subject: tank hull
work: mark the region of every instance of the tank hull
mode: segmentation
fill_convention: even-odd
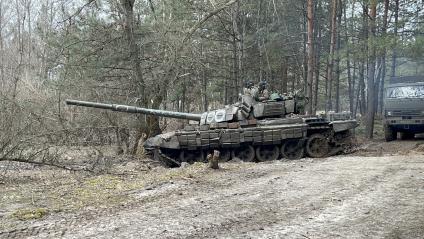
[[[298,159],[305,156],[314,157],[325,157],[336,149],[348,144],[351,137],[350,131],[357,126],[356,120],[346,120],[328,121],[325,119],[316,117],[314,118],[299,118],[269,119],[257,122],[255,126],[230,128],[211,128],[199,126],[189,126],[184,129],[156,136],[147,140],[144,145],[145,149],[151,153],[156,159],[160,160],[170,166],[178,166],[183,162],[192,163],[198,161],[205,161],[206,155],[213,150],[219,150],[223,156],[221,160],[225,161],[235,158],[239,158],[244,161],[253,161],[258,162],[285,158],[290,160],[294,159]]]

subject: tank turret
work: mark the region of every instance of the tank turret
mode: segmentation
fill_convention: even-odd
[[[171,111],[144,108],[132,106],[116,104],[99,103],[86,101],[72,100],[66,100],[66,105],[71,105],[95,108],[104,109],[121,112],[130,113],[152,115],[162,117],[199,121],[199,125],[209,125],[213,127],[220,123],[226,123],[239,122],[246,125],[249,120],[258,120],[268,118],[283,118],[288,114],[297,113],[295,100],[293,98],[289,99],[284,99],[270,100],[263,102],[258,102],[248,95],[240,95],[240,101],[234,104],[225,106],[224,108],[210,111],[199,114],[191,113],[186,113]]]

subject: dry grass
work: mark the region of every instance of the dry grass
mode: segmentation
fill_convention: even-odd
[[[210,170],[205,163],[196,163],[187,167],[170,169],[157,167],[147,171],[134,169],[130,170],[122,165],[130,164],[139,169],[143,161],[118,164],[110,170],[114,171],[118,168],[126,172],[121,174],[106,174],[94,175],[83,172],[71,172],[59,169],[46,167],[37,167],[7,173],[7,182],[0,190],[1,199],[0,204],[0,220],[0,230],[4,230],[8,227],[12,227],[21,220],[36,220],[41,219],[47,215],[53,215],[58,212],[69,213],[76,213],[88,209],[111,208],[120,205],[124,205],[134,200],[130,192],[134,191],[138,192],[152,186],[172,181],[185,180],[215,180],[216,173],[236,170],[241,167],[250,167],[249,164],[226,164],[224,168],[216,171]]]
[[[11,216],[18,219],[19,220],[23,221],[37,219],[43,218],[48,212],[48,210],[44,208],[35,208],[33,209],[18,209],[17,211],[13,212]]]

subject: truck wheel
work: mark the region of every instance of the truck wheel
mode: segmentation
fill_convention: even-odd
[[[329,146],[328,141],[324,135],[320,134],[313,134],[307,139],[306,146],[306,151],[307,155],[313,158],[320,158],[324,157],[328,154],[329,150]]]
[[[387,125],[385,125],[384,128],[385,138],[386,142],[392,141],[397,139],[397,132],[389,126]]]
[[[403,140],[413,139],[414,137],[414,133],[408,132],[400,132],[400,139]]]

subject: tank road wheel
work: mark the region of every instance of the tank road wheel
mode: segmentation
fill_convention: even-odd
[[[259,159],[257,160],[262,162],[264,161],[268,161],[277,160],[279,156],[279,148],[275,145],[265,145],[263,146],[258,146],[256,149],[256,158]]]
[[[252,145],[244,145],[237,148],[235,148],[232,152],[232,158],[238,158],[243,161],[248,162],[253,162],[255,158],[255,151]]]
[[[306,147],[305,149],[308,156],[315,158],[320,158],[324,157],[328,154],[329,150],[329,146],[328,141],[324,135],[320,134],[313,134],[307,139],[306,143]]]
[[[294,160],[302,158],[304,153],[303,145],[301,140],[294,139],[290,139],[290,140],[285,141],[281,147],[281,153],[283,157],[288,159],[290,160]]]
[[[219,150],[220,152],[220,156],[219,161],[222,162],[229,162],[227,161],[231,160],[231,155],[232,153],[230,149],[221,149]]]
[[[181,150],[180,155],[180,161],[183,162],[191,163],[198,162],[203,162],[205,161],[204,152],[201,150]]]
[[[384,126],[384,130],[385,138],[386,142],[392,141],[397,139],[397,132],[389,126],[387,125]]]

